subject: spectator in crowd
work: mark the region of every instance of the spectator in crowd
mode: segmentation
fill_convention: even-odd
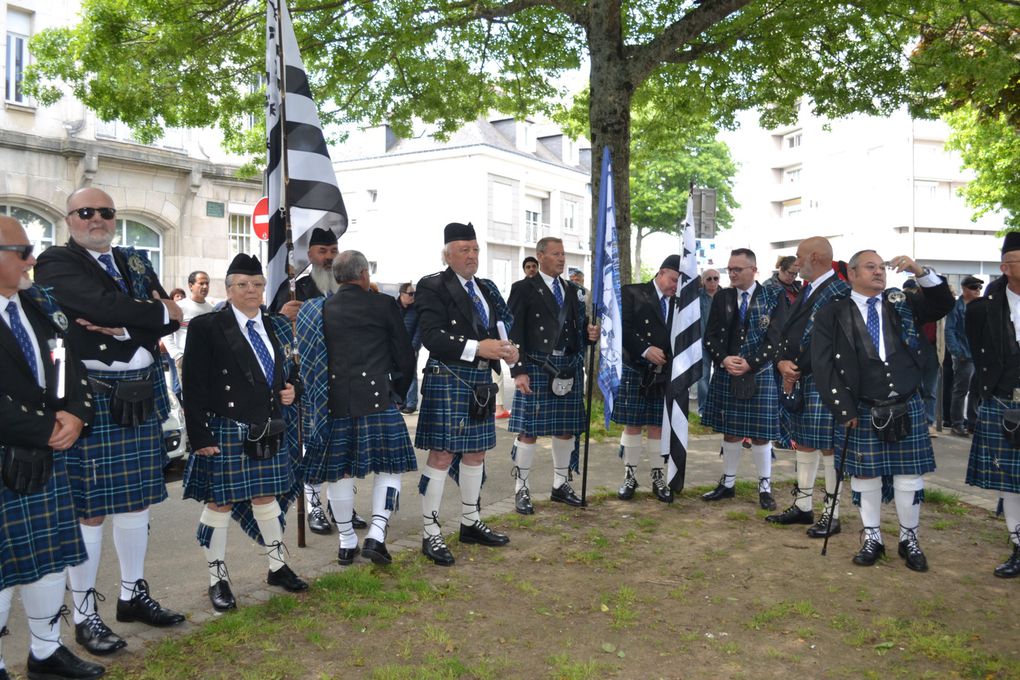
[[[947,319],[945,334],[947,347],[952,357],[953,375],[953,385],[951,405],[952,433],[958,436],[966,436],[973,433],[976,424],[978,400],[976,386],[973,381],[974,373],[974,363],[965,328],[966,306],[973,301],[980,297],[983,283],[978,277],[968,276],[961,281],[962,291]],[[966,421],[964,418],[966,405]]]
[[[787,302],[791,303],[795,302],[800,291],[801,287],[801,282],[797,278],[799,271],[799,266],[795,255],[779,256],[776,262],[776,271],[769,280],[765,282],[764,286],[776,286],[782,289],[787,298]]]
[[[173,390],[180,402],[182,395],[180,378],[183,374],[183,358],[187,332],[190,321],[197,316],[215,311],[214,305],[207,300],[209,289],[210,279],[206,272],[198,270],[190,273],[188,277],[190,296],[180,300],[174,295],[179,291],[184,294],[179,288],[171,292],[171,298],[178,302],[183,314],[183,320],[179,329],[165,337],[162,341],[174,365],[170,372],[175,379]]]
[[[709,314],[713,298],[720,286],[720,273],[714,269],[705,270],[701,277],[702,288],[699,292],[701,335],[704,339]],[[702,359],[702,374],[697,385],[698,418],[703,417],[704,405],[707,400],[713,365],[709,352],[703,352]]]
[[[401,412],[407,414],[416,413],[418,402],[417,358],[422,344],[417,311],[414,306],[416,292],[413,282],[408,282],[400,285],[398,301],[405,328],[410,337],[415,359],[415,367],[411,380],[410,387],[407,392]]]
[[[534,276],[538,273],[539,267],[537,259],[533,256],[526,256],[522,262],[522,268],[526,279]]]

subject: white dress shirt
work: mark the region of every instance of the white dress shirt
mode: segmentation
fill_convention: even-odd
[[[248,333],[247,324],[249,320],[254,322],[253,328],[263,341],[269,354],[276,363],[277,359],[273,345],[264,326],[261,313],[257,313],[254,318],[250,319],[236,308],[232,306],[231,308],[240,329],[242,335],[246,342],[251,348],[254,355],[258,358],[258,355]]]
[[[472,280],[475,293],[474,297],[480,300],[490,318],[493,312],[481,291],[480,286],[477,279],[466,279],[455,273],[461,285],[470,299],[472,295],[465,284]],[[467,362],[473,362],[477,354],[479,340],[470,339],[466,341],[460,360]]]
[[[867,323],[868,308],[867,303],[869,297],[855,291],[851,291],[851,298],[855,303],[866,325]],[[886,350],[884,340],[884,324],[881,307],[876,306],[876,310],[878,314],[879,328],[879,336],[880,340],[878,349],[878,353],[881,359],[885,362],[886,356]],[[941,284],[941,278],[933,271],[925,276],[914,278],[920,286],[926,288],[937,286]],[[881,300],[881,293],[879,297]]]
[[[1006,287],[1005,290],[1010,314],[1010,318],[1014,326],[1015,335],[1018,343],[1020,340],[1020,296]]]

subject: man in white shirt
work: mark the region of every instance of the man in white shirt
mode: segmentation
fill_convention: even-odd
[[[187,332],[190,321],[197,316],[214,311],[215,306],[207,300],[210,281],[208,274],[203,271],[192,271],[188,277],[188,283],[191,296],[177,303],[182,312],[183,318],[179,329],[164,338],[164,343],[171,358],[175,362],[179,376],[183,375],[183,358]]]

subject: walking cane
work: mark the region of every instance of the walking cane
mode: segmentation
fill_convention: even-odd
[[[833,496],[833,501],[830,509],[826,531],[821,552],[822,557],[826,555],[828,542],[831,531],[833,517],[839,496],[841,483],[844,475],[845,465],[847,455],[851,428],[846,426],[846,433],[843,444],[843,454],[838,467],[836,484]]]

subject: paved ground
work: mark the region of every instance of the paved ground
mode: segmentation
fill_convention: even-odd
[[[183,500],[180,480],[169,483],[169,500],[153,508],[147,576],[153,595],[166,606],[187,613],[189,621],[173,630],[186,631],[215,615],[206,597],[207,573],[203,555],[194,538],[201,504]],[[996,495],[963,484],[970,442],[947,433],[933,441],[939,470],[927,477],[927,487],[945,489],[961,496],[965,502],[994,511]],[[227,562],[234,591],[240,605],[268,599],[272,592],[264,582],[268,565],[259,548],[233,524],[228,542]],[[108,598],[99,610],[108,625],[130,642],[128,648],[118,654],[134,654],[144,649],[146,641],[158,639],[169,632],[137,624],[120,624],[114,619],[119,571],[108,521],[98,587]],[[497,421],[498,443],[487,459],[488,479],[482,493],[483,517],[513,511],[513,484],[509,454],[513,436],[506,431],[506,420]],[[319,536],[306,531],[307,547],[298,549],[293,511],[284,537],[290,549],[290,563],[297,573],[309,579],[336,569],[337,536]],[[391,550],[420,550],[420,505],[417,490],[418,474],[405,475],[401,507],[392,520],[388,544]],[[691,442],[687,470],[687,487],[714,483],[721,474],[720,435],[695,437]],[[619,442],[592,442],[589,450],[588,489],[615,488],[622,479],[622,466],[617,455]],[[13,634],[3,639],[3,653],[10,667],[22,672],[27,654],[27,630],[20,602],[15,602],[8,626]],[[530,480],[536,502],[549,499],[542,491],[552,485],[551,448],[547,440],[541,440]],[[459,499],[456,484],[448,483],[440,516],[447,534],[458,526]],[[856,512],[845,513],[849,530],[832,540],[836,545],[846,544],[831,554],[848,556],[857,549]],[[774,466],[775,479],[793,478],[793,452],[779,451]],[[366,517],[371,511],[371,489],[362,485],[355,506]],[[753,461],[743,456],[738,479],[754,478]],[[641,491],[649,488],[647,459],[637,471]],[[73,630],[65,627],[63,638],[77,653]],[[416,415],[406,418],[413,437]],[[787,506],[788,498],[777,498],[780,508]],[[419,466],[424,464],[425,454],[419,451]],[[580,493],[581,479],[574,480],[575,489]],[[718,511],[706,506],[705,512]]]

